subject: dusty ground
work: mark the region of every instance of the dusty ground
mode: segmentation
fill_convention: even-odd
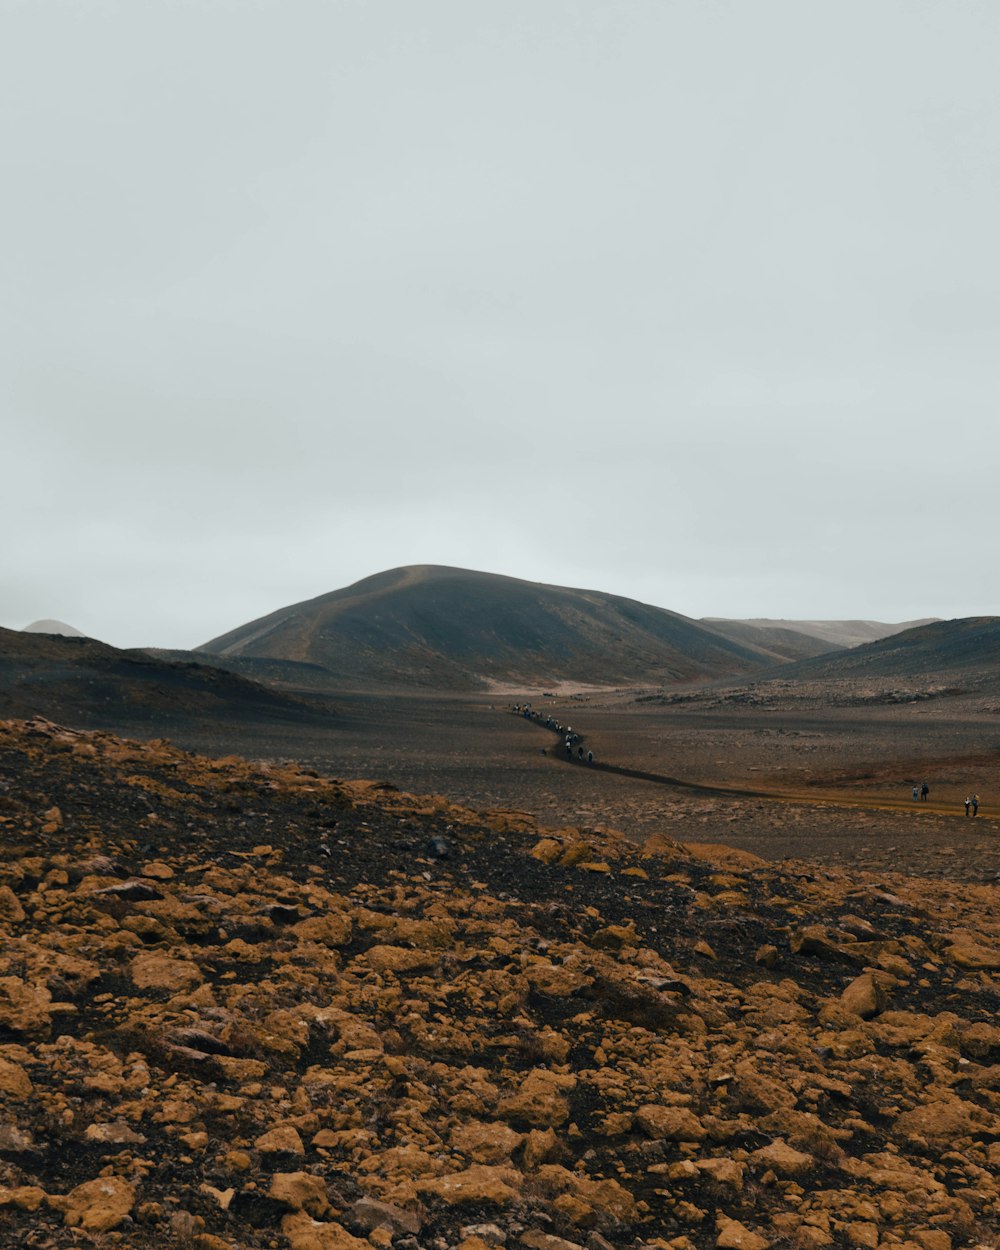
[[[1000,878],[1000,798],[995,785],[1000,746],[1000,720],[993,705],[983,699],[918,697],[894,701],[801,688],[777,700],[739,691],[672,702],[638,692],[532,695],[536,709],[581,733],[599,768],[568,764],[554,732],[510,712],[514,693],[486,697],[340,697],[329,726],[268,728],[179,724],[163,731],[181,745],[209,752],[241,751],[254,758],[301,760],[339,778],[380,778],[415,793],[438,793],[479,808],[518,808],[550,824],[615,828],[636,839],[660,832],[679,839],[724,842],[776,860],[790,857],[875,871],[892,869],[963,880],[990,881]],[[965,818],[962,800],[973,792],[982,796],[978,819]],[[926,780],[931,789],[928,803],[912,802],[912,785]],[[665,780],[645,780],[613,769],[645,773]]]

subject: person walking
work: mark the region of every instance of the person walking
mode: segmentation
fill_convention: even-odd
[[[920,797],[922,801],[926,801],[929,793],[929,786],[926,781],[922,783],[920,790]]]
[[[919,787],[916,785],[914,785],[912,791],[912,797],[913,801],[917,801],[919,798]]]
[[[977,816],[980,799],[978,794],[974,794],[972,797],[972,814],[974,817]]]
[[[964,799],[965,816],[968,817],[970,813],[971,798],[968,796]]]

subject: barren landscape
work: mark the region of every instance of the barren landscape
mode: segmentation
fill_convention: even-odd
[[[396,0],[0,0],[4,210],[0,643],[0,1250],[1000,1250],[1000,594],[983,544],[998,528],[1000,257],[1000,3],[591,0],[516,3]]]
[[[1000,836],[995,787],[1000,730],[993,621],[936,623],[842,653],[788,660],[780,670],[667,684],[471,681],[449,660],[446,688],[385,680],[406,661],[388,654],[376,689],[343,688],[309,655],[222,658],[117,650],[92,641],[5,633],[0,669],[0,1045],[0,1214],[10,1246],[189,1246],[193,1250],[625,1250],[957,1250],[996,1246],[1000,1147]]]

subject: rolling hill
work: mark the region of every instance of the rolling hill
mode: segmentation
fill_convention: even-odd
[[[410,566],[380,573],[348,587],[279,610],[203,644],[197,652],[220,655],[226,663],[235,658],[267,659],[321,665],[345,688],[416,687],[461,690],[487,689],[494,685],[543,684],[611,685],[707,681],[754,673],[783,657],[761,646],[740,642],[683,615],[606,593],[551,586],[497,575],[439,566]]]
[[[175,724],[302,720],[321,714],[329,720],[329,709],[315,710],[296,699],[234,673],[215,668],[206,660],[170,663],[141,651],[121,650],[89,638],[29,633],[0,628],[0,717],[43,717],[79,727],[128,729],[132,732],[169,729]]]

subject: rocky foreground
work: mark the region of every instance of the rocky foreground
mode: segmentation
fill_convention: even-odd
[[[520,812],[473,813],[438,798],[415,798],[379,785],[330,781],[302,768],[193,757],[162,742],[139,744],[40,722],[0,722],[0,1242],[5,1246],[270,1247],[306,1250],[665,1247],[764,1250],[766,1246],[943,1249],[998,1245],[1000,1138],[1000,892],[996,887],[841,874],[656,837],[640,848],[608,830],[542,829]]]

